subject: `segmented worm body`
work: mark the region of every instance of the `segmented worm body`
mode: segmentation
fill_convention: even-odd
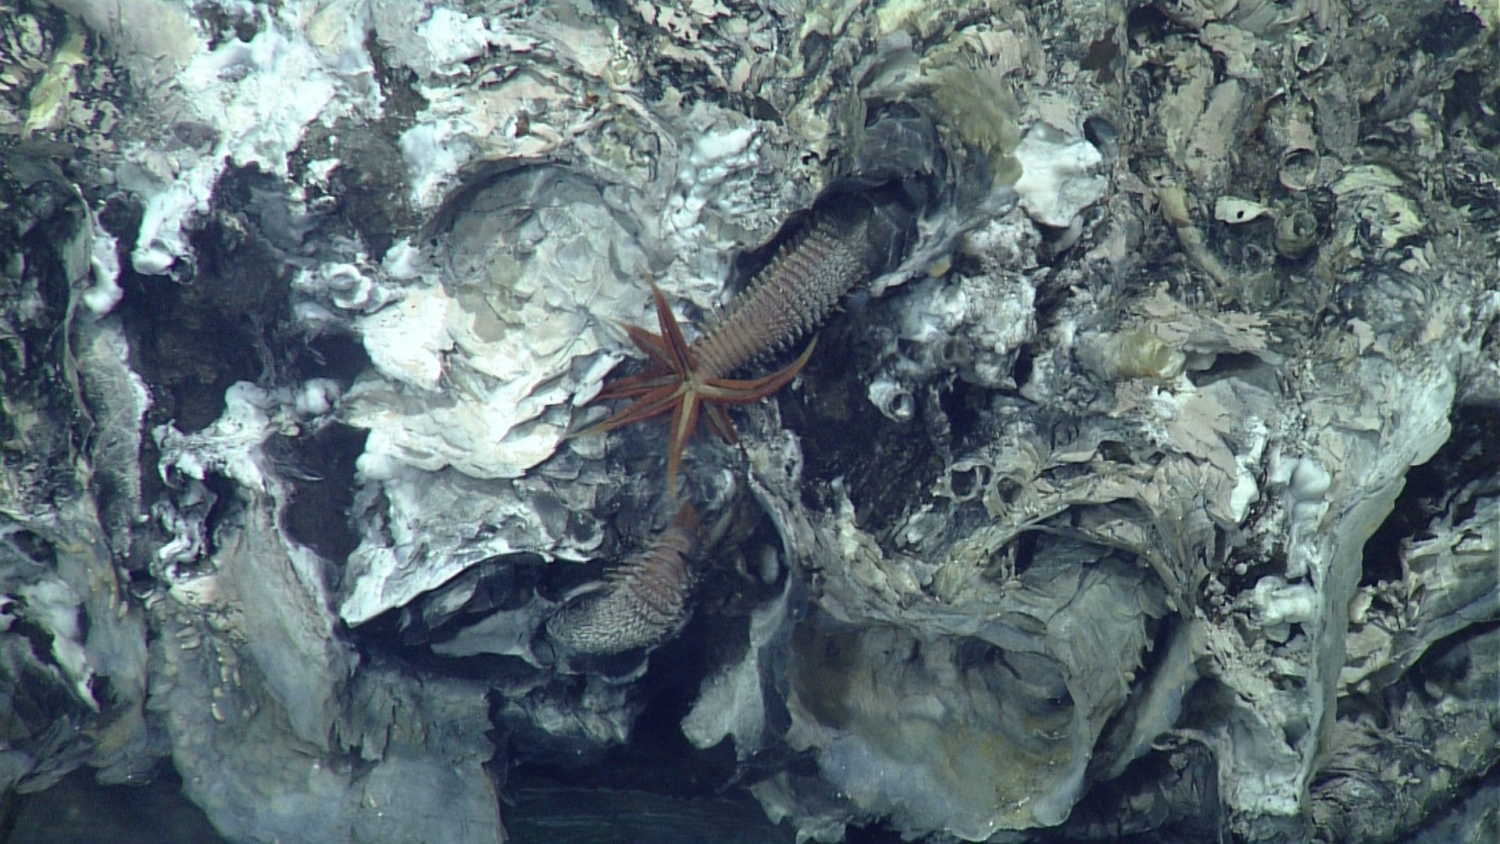
[[[546,622],[549,636],[575,652],[590,655],[606,655],[659,645],[675,634],[688,617],[688,602],[693,583],[689,561],[701,538],[695,510],[685,503],[667,530],[656,537],[647,550],[607,572],[602,588],[577,597]]]
[[[854,236],[826,216],[815,221],[806,232],[782,250],[772,262],[758,274],[748,289],[735,298],[725,310],[690,347],[697,371],[703,378],[724,378],[761,355],[784,350],[824,322],[843,297],[868,277],[868,249]]]

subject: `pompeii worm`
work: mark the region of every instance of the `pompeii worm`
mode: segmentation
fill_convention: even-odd
[[[572,598],[546,622],[549,637],[578,654],[607,655],[660,645],[676,634],[690,615],[688,604],[694,580],[689,560],[701,541],[701,531],[694,507],[684,503],[668,528],[655,538],[646,550],[609,571],[601,584]]]

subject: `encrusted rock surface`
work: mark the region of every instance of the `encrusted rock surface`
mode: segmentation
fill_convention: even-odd
[[[753,799],[788,838],[837,842],[865,827],[936,840],[1239,840],[1246,842],[1494,839],[1500,649],[1500,187],[1499,53],[1494,9],[1473,2],[825,2],[429,3],[418,0],[302,0],[243,4],[0,0],[0,786],[14,804],[86,765],[106,785],[181,775],[184,791],[230,841],[504,840],[505,792],[539,775],[555,782]],[[688,445],[680,491],[699,511],[699,542],[673,544],[664,430],[649,424],[569,438],[605,413],[589,403],[607,380],[638,366],[620,323],[656,330],[649,283],[660,286],[690,335],[836,201],[860,202],[870,277],[823,323],[808,367],[774,398],[733,410],[738,445],[699,435]],[[648,635],[597,648],[557,634],[652,546],[671,551],[673,587]],[[736,377],[772,372],[800,348],[755,361]]]

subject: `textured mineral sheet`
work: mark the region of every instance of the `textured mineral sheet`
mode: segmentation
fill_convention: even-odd
[[[1209,841],[1496,841],[1500,816],[1500,6],[1477,0],[884,0],[206,0],[0,0],[0,831],[75,770],[107,785],[175,782],[229,842],[384,842],[602,839],[601,824],[654,840]],[[608,808],[569,815],[569,788]]]

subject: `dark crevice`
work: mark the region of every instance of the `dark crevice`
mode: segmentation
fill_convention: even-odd
[[[1451,501],[1452,494],[1500,463],[1500,428],[1494,427],[1491,413],[1481,408],[1460,408],[1453,416],[1453,432],[1446,444],[1427,462],[1408,471],[1404,488],[1394,504],[1391,514],[1366,543],[1361,586],[1373,586],[1381,582],[1397,582],[1404,576],[1400,554],[1413,541],[1431,537],[1431,523],[1451,507],[1452,524],[1460,524],[1465,513],[1473,513],[1473,503]],[[1490,487],[1500,487],[1500,481]]]
[[[709,670],[713,667],[709,644],[713,639],[710,620],[699,613],[681,634],[651,654],[648,672],[636,682],[634,690],[642,696],[643,706],[631,729],[631,741],[605,750],[587,765],[561,764],[561,760],[539,761],[517,767],[515,777],[541,778],[572,788],[642,791],[681,797],[708,797],[719,793],[735,776],[736,763],[733,749],[728,741],[703,751],[692,746],[683,735],[681,721],[687,715]]]
[[[295,462],[295,470],[280,473],[292,483],[293,493],[281,515],[282,527],[291,538],[312,549],[325,559],[341,564],[359,544],[359,536],[349,514],[357,486],[355,482],[356,461],[363,452],[368,431],[339,424],[329,424],[311,435],[295,438],[277,438],[284,446],[283,453]]]

